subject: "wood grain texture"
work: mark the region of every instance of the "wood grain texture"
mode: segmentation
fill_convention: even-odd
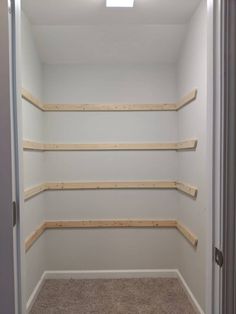
[[[180,233],[195,247],[196,247],[198,243],[198,239],[188,228],[178,221],[176,222],[176,226]]]
[[[192,149],[196,149],[197,144],[197,140],[193,139],[183,141],[179,142],[154,143],[86,143],[80,144],[76,143],[76,144],[67,143],[59,144],[61,143],[53,144],[45,144],[32,141],[28,140],[23,140],[23,146],[24,150],[50,151],[103,151],[126,150],[174,150],[176,151]]]
[[[176,103],[176,110],[178,110],[190,103],[194,101],[196,99],[197,95],[197,89],[195,89],[186,95],[180,100]]]
[[[25,150],[40,151],[45,151],[45,144],[29,140],[23,140],[23,149]]]
[[[43,233],[45,230],[45,223],[43,223],[26,239],[25,244],[25,251],[27,252],[36,241]]]
[[[108,112],[109,111],[175,111],[176,109],[176,104],[172,103],[174,104],[162,103],[164,104],[44,104],[43,107],[44,111],[83,111],[87,112],[91,111],[95,112],[102,111]]]
[[[39,100],[35,97],[28,91],[24,89],[22,89],[22,98],[24,99],[39,109],[43,111],[44,111],[44,106],[40,100]]]
[[[177,181],[176,184],[176,186],[177,190],[189,195],[190,196],[194,198],[198,197],[197,196],[198,190],[197,188],[190,185],[186,183]]]
[[[186,183],[173,181],[100,181],[102,182],[96,181],[90,181],[88,182],[49,182],[40,184],[31,188],[25,190],[24,195],[26,200],[35,196],[40,193],[44,191],[51,190],[87,190],[110,189],[176,189],[196,199],[198,190],[197,188],[190,185]]]
[[[134,220],[128,219],[130,220],[74,220],[46,221],[42,224],[26,239],[25,243],[25,247],[26,253],[34,243],[42,234],[45,230],[50,229],[73,229],[80,228],[78,229],[89,228],[176,228],[189,242],[193,246],[196,248],[198,243],[198,238],[186,227],[177,220]]]
[[[36,186],[29,188],[24,191],[24,199],[25,201],[33,197],[46,190],[47,190],[47,187],[45,183],[41,183],[43,184],[40,184]]]
[[[108,189],[173,189],[177,186],[176,185],[174,181],[113,181],[115,182],[109,181],[100,181],[102,182],[96,181],[97,182],[90,181],[92,182],[52,182],[46,183],[47,189],[50,190],[85,190]]]
[[[186,150],[195,150],[197,148],[198,140],[196,139],[190,139],[182,141],[176,143],[176,149],[177,151]]]
[[[174,220],[86,220],[84,221],[48,221],[45,223],[45,227],[48,228],[52,229],[63,228],[134,228],[148,228],[161,227],[165,228],[170,227],[176,227],[176,221]]]
[[[84,112],[89,111],[176,111],[180,109],[184,106],[195,100],[197,96],[197,91],[196,89],[186,95],[180,100],[175,103],[146,104],[69,104],[71,103],[65,104],[59,104],[52,103],[48,104],[44,104],[33,96],[26,90],[22,88],[22,97],[41,110],[46,111],[75,111],[73,112],[80,111]]]

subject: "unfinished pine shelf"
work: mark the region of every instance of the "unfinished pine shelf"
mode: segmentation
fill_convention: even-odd
[[[33,105],[37,108],[43,111],[44,111],[43,105],[42,102],[32,95],[30,92],[23,88],[22,91],[22,98],[24,99]]]
[[[28,251],[38,238],[42,235],[45,230],[50,229],[65,229],[100,228],[175,228],[190,242],[193,247],[196,247],[198,242],[198,238],[187,228],[177,220],[81,220],[77,221],[76,219],[72,221],[47,221],[43,223],[26,239],[25,244],[25,248],[26,252]]]
[[[23,150],[44,151],[99,151],[134,150],[172,150],[176,151],[187,150],[191,150],[196,149],[197,145],[197,139],[191,139],[183,141],[178,142],[156,143],[94,143],[86,144],[88,143],[78,144],[70,144],[66,143],[60,144],[45,144],[32,141],[28,140],[23,141]]]
[[[44,232],[46,228],[45,227],[45,223],[43,223],[26,239],[25,244],[25,251],[27,252],[38,239]]]
[[[197,89],[195,89],[186,95],[180,100],[174,103],[149,104],[68,104],[46,104],[39,100],[26,90],[22,88],[22,98],[24,99],[39,109],[43,111],[85,111],[83,112],[90,111],[177,111],[186,105],[190,103],[196,99],[197,95]]]
[[[109,189],[175,189],[184,193],[194,198],[198,197],[197,196],[197,188],[190,185],[186,183],[175,181],[118,181],[114,182],[110,181],[96,182],[90,181],[92,182],[53,182],[43,183],[33,187],[25,190],[24,195],[24,199],[27,200],[31,198],[44,191],[53,190],[88,190]]]
[[[46,184],[45,183],[41,183],[43,184],[40,184],[31,188],[25,190],[24,193],[24,199],[27,200],[37,195],[46,190],[47,190]]]

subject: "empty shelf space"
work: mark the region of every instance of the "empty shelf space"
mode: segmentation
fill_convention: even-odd
[[[45,230],[50,229],[72,229],[95,228],[175,228],[190,242],[193,247],[197,247],[198,239],[190,230],[177,220],[67,220],[63,221],[46,221],[39,226],[25,241],[25,250],[28,251],[38,238],[42,235]]]
[[[82,112],[91,111],[177,111],[186,105],[190,103],[196,99],[197,95],[197,89],[195,89],[186,95],[178,101],[174,103],[147,104],[69,104],[71,103],[65,104],[56,104],[54,103],[46,104],[39,100],[35,97],[28,91],[26,89],[22,89],[22,98],[24,99],[39,109],[43,111],[84,111]]]
[[[51,190],[87,190],[110,189],[175,189],[184,193],[194,198],[198,197],[197,196],[197,188],[190,185],[186,183],[175,181],[114,181],[116,182],[108,181],[101,181],[103,182],[95,181],[88,182],[53,182],[43,183],[33,187],[25,190],[24,195],[25,200],[29,199],[44,191]]]

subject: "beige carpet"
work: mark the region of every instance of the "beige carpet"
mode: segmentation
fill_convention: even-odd
[[[151,279],[126,279],[104,280],[46,280],[46,281],[30,313],[31,314],[122,314],[196,314],[179,282],[174,278],[153,278]]]

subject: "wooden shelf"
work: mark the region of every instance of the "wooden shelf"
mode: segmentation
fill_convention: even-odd
[[[32,104],[39,109],[46,112],[51,111],[80,111],[84,112],[89,111],[177,111],[183,107],[196,99],[197,95],[197,90],[195,89],[186,95],[180,100],[175,103],[148,104],[68,104],[45,104],[32,95],[31,93],[24,89],[22,89],[22,98],[26,100]]]
[[[197,246],[198,240],[197,238],[188,228],[178,221],[176,221],[176,227],[183,236],[195,247]]]
[[[176,189],[179,191],[189,195],[190,196],[194,198],[198,197],[197,196],[197,192],[198,192],[197,188],[188,184],[182,182],[176,181]]]
[[[75,111],[90,112],[97,112],[101,111],[106,112],[113,111],[176,111],[176,104],[161,103],[159,104],[44,104],[43,107],[44,111],[50,112],[55,111],[70,111],[77,112]]]
[[[44,111],[44,106],[42,102],[35,97],[28,91],[26,89],[22,89],[22,98],[24,99],[39,109],[43,111]]]
[[[25,190],[24,193],[24,199],[27,200],[37,195],[46,190],[47,190],[47,187],[45,183],[41,183],[43,184],[40,184],[31,188]]]
[[[186,183],[175,181],[114,181],[116,182],[108,181],[101,181],[103,182],[95,181],[90,182],[53,182],[43,183],[33,187],[25,190],[24,195],[25,200],[29,199],[44,191],[51,190],[87,190],[110,189],[175,189],[184,193],[196,199],[198,191],[197,188],[190,185]]]
[[[61,144],[57,143],[58,144],[45,144],[32,141],[28,140],[23,141],[23,150],[42,151],[105,151],[128,150],[171,150],[177,151],[186,150],[191,150],[196,149],[197,145],[197,139],[190,139],[184,141],[178,142],[156,143],[95,143],[71,144],[65,143]]]
[[[113,181],[115,182],[109,181],[98,181],[94,182],[52,182],[46,183],[47,189],[50,190],[86,190],[107,189],[171,189],[175,188],[175,182],[173,181]]]
[[[47,221],[41,224],[25,241],[25,250],[28,251],[38,238],[48,229],[88,228],[175,228],[196,248],[199,239],[187,228],[177,220],[95,220],[83,221],[79,221]],[[24,195],[25,201],[45,191],[54,190],[80,190],[111,189],[175,189],[188,195],[194,198],[197,198],[197,188],[185,183],[176,181],[138,181],[108,182],[53,182],[43,183],[25,190]],[[197,96],[197,91],[196,89],[187,94],[180,100],[174,103],[146,104],[52,104],[46,104],[39,100],[26,90],[22,89],[22,98],[42,111],[46,112],[53,111],[57,112],[70,111],[74,112],[78,111],[82,112],[99,111],[177,111],[195,100]],[[177,151],[191,149],[195,149],[197,145],[197,139],[192,139],[180,142],[170,143],[113,143],[69,144],[45,144],[26,140],[22,143],[25,150],[52,151],[88,151],[111,150],[175,150]]]
[[[176,103],[176,110],[178,110],[182,108],[193,101],[197,98],[197,89],[195,89],[186,95]]]
[[[25,247],[26,253],[35,242],[42,234],[45,230],[50,229],[65,229],[100,228],[176,228],[189,242],[193,247],[197,247],[198,239],[193,233],[177,220],[77,220],[69,221],[47,221],[42,224],[26,239],[25,243]]]
[[[157,227],[161,228],[176,227],[176,221],[174,220],[87,220],[83,221],[49,221],[45,222],[45,229],[76,228],[152,228]]]
[[[27,252],[31,247],[43,233],[44,232],[46,228],[45,227],[45,223],[43,223],[28,237],[25,241],[25,251]]]

